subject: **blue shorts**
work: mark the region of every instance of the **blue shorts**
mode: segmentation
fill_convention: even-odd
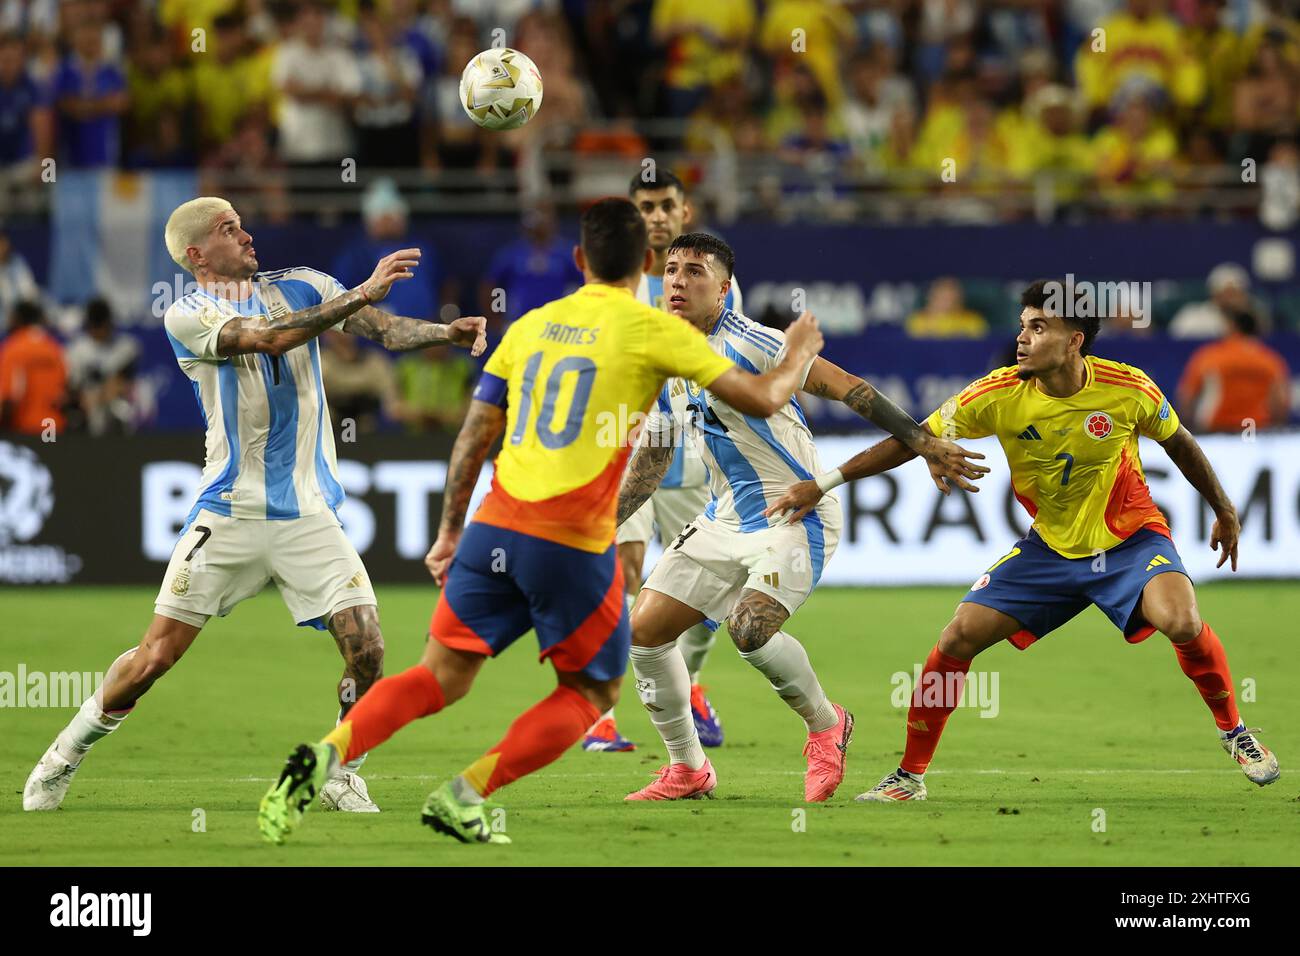
[[[429,628],[432,637],[450,648],[496,656],[532,628],[536,633],[542,659],[550,658],[558,671],[580,672],[595,680],[612,680],[625,672],[632,642],[622,572],[613,543],[604,553],[596,554],[478,521],[467,526],[450,567]]]
[[[976,581],[962,601],[990,607],[1015,619],[1023,629],[1009,639],[1020,650],[1059,627],[1093,604],[1100,608],[1130,643],[1138,643],[1155,631],[1140,615],[1139,605],[1144,587],[1154,575],[1176,570],[1190,578],[1170,537],[1144,527],[1116,546],[1094,557],[1066,558],[1047,547],[1034,530]]]

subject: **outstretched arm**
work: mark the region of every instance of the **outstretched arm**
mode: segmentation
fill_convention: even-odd
[[[1221,550],[1220,557],[1216,567],[1221,567],[1230,559],[1233,572],[1237,569],[1240,522],[1235,507],[1222,487],[1212,467],[1199,444],[1185,426],[1180,425],[1177,431],[1161,444],[1179,470],[1213,510],[1216,516],[1210,539],[1211,550]]]
[[[816,397],[840,401],[862,417],[898,438],[901,443],[919,454],[924,454],[933,438],[899,406],[860,377],[851,374],[819,356],[813,363],[803,389]]]
[[[479,316],[461,317],[448,324],[440,324],[392,314],[366,304],[348,318],[343,330],[348,333],[368,338],[391,351],[406,351],[449,344],[468,348],[475,357],[483,353],[486,345],[486,318]]]
[[[225,323],[218,334],[218,355],[225,356],[253,353],[262,353],[279,356],[308,341],[367,305],[369,301],[362,289],[358,288],[323,303],[267,320],[260,317],[233,318]]]
[[[463,530],[470,499],[489,451],[504,429],[506,421],[506,410],[495,404],[475,399],[471,404],[451,454],[443,500],[443,508],[438,537],[424,560],[436,583],[441,585]]]
[[[891,455],[883,460],[892,461],[903,449],[924,457],[937,486],[947,495],[952,482],[965,490],[978,491],[967,479],[976,480],[989,469],[975,463],[970,459],[984,459],[982,454],[971,452],[946,439],[937,437],[869,383],[819,356],[812,364],[804,389],[815,396],[841,401],[865,419],[894,435],[896,446],[890,446]],[[846,481],[861,476],[847,472],[842,466],[839,476]],[[911,458],[910,454],[887,467],[894,467]]]
[[[917,457],[916,453],[907,447],[896,437],[891,436],[846,461],[837,470],[843,482],[849,482],[889,471]],[[792,511],[787,520],[792,524],[796,523],[815,507],[827,490],[839,483],[824,475],[816,479],[794,483],[763,512],[767,516]],[[978,488],[967,479],[976,480],[991,469],[971,462],[965,462],[965,471],[947,479],[935,473],[935,467],[931,465],[931,473],[940,491],[948,495],[953,483],[965,491],[977,492]],[[984,458],[982,454],[967,452],[962,449],[962,454],[977,458]],[[930,435],[927,425],[920,425]]]
[[[420,257],[419,249],[410,248],[396,251],[380,260],[370,278],[359,287],[325,302],[275,318],[253,317],[229,319],[218,332],[218,354],[223,357],[237,354],[262,353],[279,356],[317,336],[322,332],[374,302],[381,301],[387,294],[393,282],[411,277]]]

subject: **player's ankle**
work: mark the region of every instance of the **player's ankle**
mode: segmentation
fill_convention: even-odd
[[[486,800],[461,774],[451,780],[451,790],[453,795],[458,802],[468,805],[482,805]]]

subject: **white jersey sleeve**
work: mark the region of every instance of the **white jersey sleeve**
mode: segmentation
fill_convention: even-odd
[[[194,361],[219,362],[223,357],[218,354],[219,333],[223,325],[238,316],[221,309],[217,303],[201,296],[191,294],[183,297],[168,308],[164,317],[164,327],[179,361]]]
[[[725,307],[738,314],[744,315],[743,302],[743,298],[738,278],[733,274],[731,278],[731,284],[725,305]]]

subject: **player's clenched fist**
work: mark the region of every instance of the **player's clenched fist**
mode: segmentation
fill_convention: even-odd
[[[404,248],[396,251],[380,259],[371,277],[359,287],[368,300],[373,303],[384,299],[395,281],[413,277],[413,270],[419,263],[421,252],[418,248]]]
[[[452,344],[470,349],[472,356],[478,356],[482,354],[486,346],[486,319],[482,316],[468,316],[459,318],[448,324],[448,341]]]
[[[441,532],[425,558],[425,563],[435,582],[440,587],[444,586],[447,570],[455,553],[460,535],[452,536]]]
[[[787,349],[790,354],[799,355],[806,359],[811,359],[820,352],[824,344],[824,339],[818,327],[815,317],[809,312],[804,312],[787,328],[785,334]]]

